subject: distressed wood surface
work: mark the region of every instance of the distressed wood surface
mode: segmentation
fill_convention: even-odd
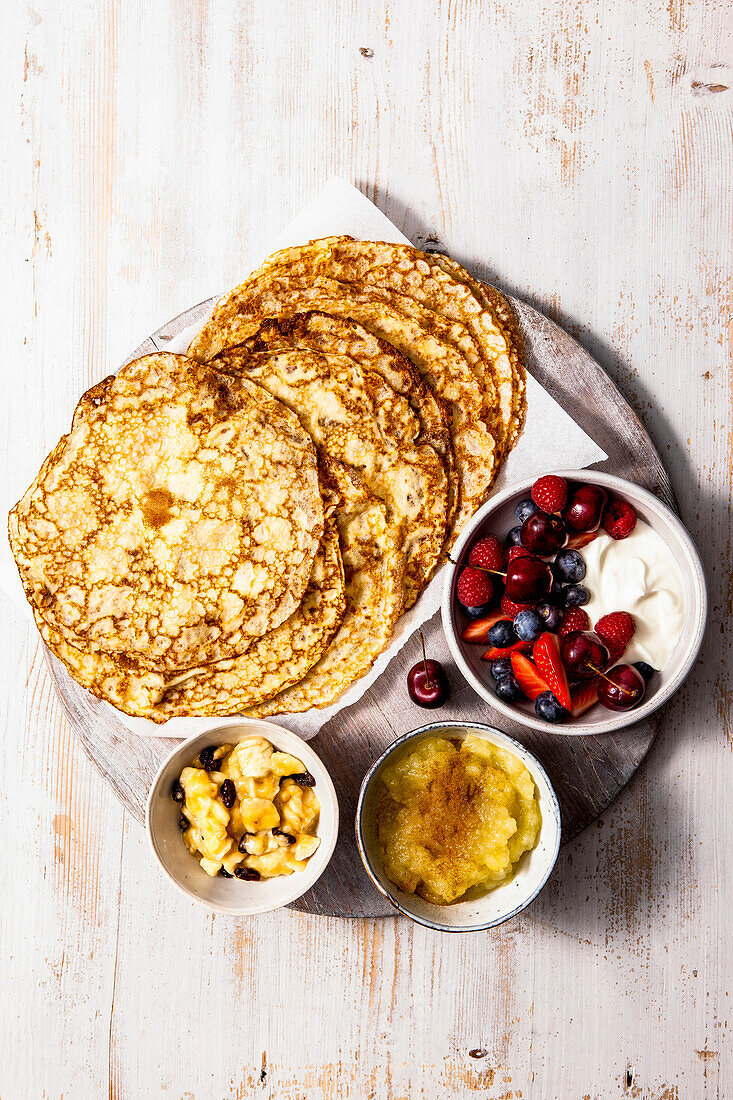
[[[360,701],[332,719],[312,742],[334,779],[340,806],[340,828],[337,846],[328,868],[310,891],[294,903],[292,908],[313,914],[352,917],[392,916],[395,910],[372,885],[358,855],[354,833],[354,819],[361,782],[372,762],[393,739],[431,718],[409,703],[405,687],[407,672],[419,657],[419,640],[414,636]],[[574,838],[605,810],[633,775],[649,749],[661,719],[659,712],[617,736],[565,737],[536,733],[503,718],[476,696],[453,663],[441,626],[439,614],[424,626],[428,652],[442,662],[453,684],[452,698],[436,718],[494,723],[534,751],[548,772],[560,802],[564,843]],[[659,456],[636,416],[598,363],[565,331],[531,307],[512,300],[523,335],[527,368],[566,408],[573,408],[582,427],[604,446],[609,457],[601,466],[655,492],[673,507],[675,499]],[[48,652],[49,666],[71,725],[94,764],[132,815],[142,823],[147,795],[156,771],[171,749],[171,739],[142,739],[129,731],[112,710],[74,682],[63,665]],[[191,308],[165,324],[132,353],[132,359],[159,349],[184,329],[208,317],[213,301]]]
[[[347,921],[285,911],[241,923],[206,915],[162,883],[141,832],[85,757],[61,709],[35,633],[3,602],[0,797],[5,876],[0,911],[0,1098],[7,1100],[114,1097],[441,1100],[453,1097],[672,1100],[724,1097],[730,1090],[731,863],[731,505],[733,494],[732,374],[733,24],[729,0],[482,0],[415,3],[337,0],[305,6],[282,1],[7,0],[2,15],[3,204],[3,470],[12,485],[28,484],[41,458],[67,426],[76,398],[167,317],[235,282],[254,253],[334,171],[358,184],[412,240],[441,244],[480,274],[556,320],[596,357],[629,400],[664,460],[684,518],[701,547],[710,584],[711,620],[701,661],[669,708],[646,763],[596,824],[564,848],[548,888],[522,918],[490,933],[447,938],[395,918]]]

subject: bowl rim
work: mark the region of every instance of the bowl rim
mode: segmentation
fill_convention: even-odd
[[[432,722],[407,732],[391,742],[369,768],[361,783],[355,817],[355,831],[357,847],[363,865],[373,885],[398,912],[415,922],[436,931],[460,934],[487,930],[505,923],[527,908],[536,898],[545,886],[556,864],[561,843],[562,821],[559,801],[553,785],[543,765],[529,749],[497,727],[482,722],[454,720]],[[549,793],[549,815],[556,835],[546,868],[539,883],[529,897],[505,913],[492,919],[459,926],[451,925],[413,913],[384,886],[375,872],[367,852],[364,837],[364,810],[367,793],[383,763],[406,743],[434,731],[451,730],[468,732],[477,731],[478,735],[501,745],[521,758],[535,779],[535,771],[542,777]],[[543,808],[542,829],[548,819]],[[435,910],[444,908],[436,905]]]
[[[699,552],[681,518],[655,494],[621,477],[594,469],[561,470],[547,471],[570,481],[583,481],[609,489],[619,495],[638,499],[652,511],[656,509],[663,513],[687,551],[686,561],[680,567],[682,571],[689,571],[692,580],[694,629],[685,654],[675,674],[637,708],[613,715],[601,722],[590,724],[575,720],[571,723],[551,723],[516,708],[498,698],[475,674],[463,656],[453,613],[452,589],[457,565],[447,564],[441,603],[441,616],[444,633],[451,654],[463,676],[480,697],[503,716],[533,730],[561,736],[593,736],[620,731],[643,721],[664,705],[681,686],[691,670],[699,654],[706,630],[708,602],[707,584]],[[472,517],[461,532],[453,549],[453,555],[458,561],[477,530],[489,515],[516,496],[528,490],[540,474],[517,481],[490,498]]]
[[[338,798],[330,774],[320,758],[304,739],[289,729],[262,719],[222,717],[205,720],[196,731],[176,744],[162,761],[149,787],[145,805],[145,829],[150,849],[160,870],[182,895],[211,912],[230,917],[246,917],[276,911],[291,904],[314,886],[330,862],[337,842],[339,831],[339,807]],[[327,797],[333,820],[332,830],[327,838],[321,834],[320,859],[324,862],[316,877],[311,880],[305,871],[306,884],[300,887],[300,876],[296,874],[288,877],[298,885],[285,899],[274,904],[267,902],[244,905],[241,909],[236,910],[205,899],[184,885],[168,867],[161,856],[151,822],[151,808],[153,800],[160,788],[164,773],[172,761],[203,735],[215,733],[235,727],[247,727],[251,732],[243,731],[239,741],[258,732],[269,738],[277,749],[277,740],[283,733],[288,738],[295,738],[303,752],[302,758],[308,769],[319,773],[316,777],[316,786],[319,790],[319,800],[323,806],[322,794]]]

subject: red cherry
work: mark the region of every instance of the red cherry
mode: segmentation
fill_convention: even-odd
[[[600,524],[602,512],[608,498],[607,493],[596,485],[582,484],[570,496],[568,506],[562,514],[565,524],[574,531],[588,532],[597,530]]]
[[[590,679],[597,675],[598,671],[604,669],[609,661],[609,651],[600,638],[591,632],[579,631],[571,631],[562,638],[560,646],[560,654],[562,662],[575,679]]]
[[[522,525],[521,532],[521,543],[533,553],[545,556],[553,555],[562,548],[567,540],[567,534],[565,526],[559,516],[538,510],[527,518]]]
[[[450,683],[442,665],[436,660],[426,658],[424,638],[420,631],[423,658],[410,669],[407,676],[407,683],[409,696],[417,705],[427,709],[434,709],[444,705],[450,695]]]
[[[625,711],[633,708],[643,699],[645,692],[645,684],[643,678],[636,668],[627,664],[621,664],[616,666],[609,672],[599,679],[598,690],[598,697],[600,702],[609,709],[616,711]]]
[[[517,557],[508,563],[505,584],[505,594],[508,599],[516,603],[534,603],[544,598],[550,591],[552,584],[552,573],[549,565],[538,558],[529,557]]]

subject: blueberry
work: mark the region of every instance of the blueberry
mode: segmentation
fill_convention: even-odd
[[[590,594],[584,586],[577,584],[570,584],[563,589],[563,600],[565,608],[579,607],[588,603],[590,599]]]
[[[512,528],[505,537],[505,545],[508,550],[513,546],[517,546],[521,545],[521,533],[522,527],[519,525]]]
[[[554,632],[558,627],[562,617],[562,610],[558,607],[547,601],[543,601],[537,605],[536,610],[544,622],[546,629]]]
[[[531,515],[538,510],[538,506],[530,499],[524,499],[516,506],[516,514],[519,521],[520,525]]]
[[[508,703],[512,703],[516,702],[523,697],[523,693],[516,679],[512,674],[497,682],[495,690],[497,697]]]
[[[651,667],[648,663],[641,661],[633,662],[633,667],[640,673],[645,683],[648,684],[655,673],[656,670]]]
[[[517,614],[513,622],[514,629],[519,639],[525,641],[531,642],[536,640],[543,631],[545,626],[544,621],[536,611],[532,610],[523,610]]]
[[[486,603],[475,607],[467,607],[461,604],[461,608],[468,619],[473,619],[480,618],[488,614],[492,607],[492,603]]]
[[[583,580],[586,574],[586,566],[583,558],[577,550],[567,549],[558,553],[553,564],[553,572],[559,581],[577,583]]]
[[[517,642],[517,637],[512,623],[507,620],[500,620],[488,630],[488,640],[491,646],[498,648],[506,648]]]
[[[564,586],[556,579],[554,579],[548,597],[548,601],[559,607],[564,607]]]
[[[561,705],[552,692],[546,691],[538,696],[535,701],[535,712],[540,718],[553,723],[559,723],[565,721],[569,716],[569,712]]]
[[[493,660],[489,667],[490,673],[494,680],[499,681],[512,674],[512,670],[511,661],[507,658]]]

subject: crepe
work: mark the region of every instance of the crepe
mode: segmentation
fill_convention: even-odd
[[[340,629],[326,652],[302,680],[265,703],[247,710],[249,717],[262,717],[326,707],[338,699],[349,686],[367,672],[381,652],[389,645],[402,604],[402,570],[401,555],[383,504],[369,492],[354,471],[341,463],[331,462],[329,466],[342,498],[336,517],[345,576],[346,610]]]
[[[436,396],[447,405],[460,500],[452,531],[454,536],[484,500],[497,468],[498,454],[496,440],[483,414],[487,404],[493,407],[495,394],[487,394],[462,350],[449,344],[451,325],[411,299],[377,287],[362,288],[323,277],[297,279],[276,273],[246,282],[218,302],[213,313],[189,348],[189,354],[206,361],[224,349],[245,342],[267,318],[291,317],[296,313],[315,310],[356,322],[403,354],[422,374]]]
[[[112,380],[105,380],[83,397],[70,433],[61,440],[8,520],[11,545],[34,614],[72,645],[86,652],[121,654],[134,665],[158,671],[191,667],[240,654],[256,638],[280,625],[300,605],[324,528],[314,445],[292,412],[248,380],[227,378],[184,357],[156,353],[128,365]]]
[[[407,400],[387,385],[382,375],[362,367],[356,359],[348,355],[321,352],[300,347],[258,351],[235,348],[216,356],[210,363],[225,374],[242,375],[259,384],[297,414],[304,429],[310,434],[320,453],[356,469],[368,489],[388,505],[387,517],[404,558],[404,606],[412,606],[439,562],[447,530],[448,484],[445,469],[437,451],[428,443],[420,443],[421,424]],[[270,326],[251,345],[265,347],[269,336],[276,345],[280,342],[279,333]]]
[[[166,674],[129,667],[122,656],[83,651],[72,646],[41,619],[39,626],[43,640],[67,668],[78,683],[125,713],[161,723],[173,717],[194,714],[204,716],[233,714],[271,697],[284,688],[300,681],[326,650],[338,630],[345,611],[344,580],[337,527],[332,519],[327,519],[323,539],[315,558],[310,579],[299,607],[285,622],[251,644],[246,653],[235,658],[179,673]]]

